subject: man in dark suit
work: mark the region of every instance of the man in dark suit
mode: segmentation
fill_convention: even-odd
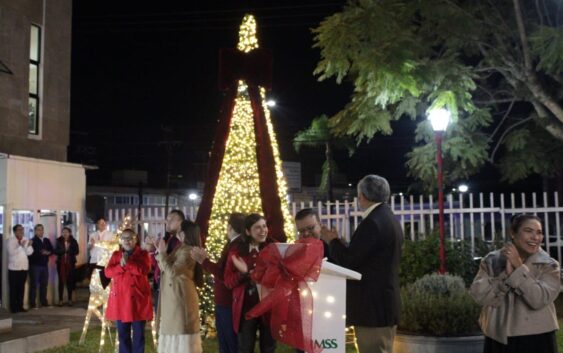
[[[358,184],[358,201],[360,208],[364,210],[362,222],[358,226],[347,247],[339,238],[337,232],[324,228],[322,232],[322,238],[329,243],[331,258],[337,264],[363,274],[361,281],[347,281],[346,324],[354,326],[359,353],[392,352],[393,343],[400,312],[399,267],[403,237],[402,230],[387,202],[390,195],[390,188],[386,179],[376,175],[366,175]]]

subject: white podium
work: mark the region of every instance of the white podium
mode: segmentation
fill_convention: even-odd
[[[311,293],[304,293],[301,295],[307,295],[312,294],[313,298],[313,316],[312,335],[314,343],[316,347],[323,348],[322,352],[339,353],[345,353],[346,287],[346,280],[361,280],[361,274],[356,272],[328,262],[324,259],[322,264],[320,276],[316,282],[308,282]],[[277,246],[283,258],[286,251],[291,244],[278,243]]]

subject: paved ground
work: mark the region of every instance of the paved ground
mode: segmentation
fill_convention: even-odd
[[[64,306],[62,307],[55,306],[36,309],[32,309],[24,313],[11,314],[4,309],[0,309],[0,319],[8,317],[11,317],[13,321],[11,333],[0,333],[0,342],[44,332],[65,328],[69,328],[71,332],[82,330],[86,313],[88,293],[86,288],[82,288],[77,291],[77,296],[80,302],[75,302],[73,307]],[[93,317],[90,323],[90,327],[100,326],[100,321]]]

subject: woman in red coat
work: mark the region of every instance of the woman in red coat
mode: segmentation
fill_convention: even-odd
[[[153,314],[151,291],[148,276],[150,269],[150,259],[147,251],[141,249],[137,244],[137,235],[132,229],[125,229],[121,234],[120,241],[121,249],[113,253],[105,270],[105,275],[111,279],[111,290],[105,315],[107,320],[116,321],[119,339],[119,353],[143,353],[145,344],[144,330],[146,321],[152,320]],[[133,339],[131,339],[131,329],[133,333]]]
[[[253,353],[256,339],[256,331],[260,332],[260,340],[259,344],[261,353],[274,353],[276,348],[276,342],[272,337],[267,321],[262,317],[245,320],[246,313],[258,303],[259,299],[256,284],[252,280],[250,276],[254,269],[259,251],[272,240],[268,236],[268,229],[264,217],[258,214],[250,214],[245,219],[245,231],[240,242],[230,250],[224,276],[224,282],[227,288],[232,289],[232,304],[233,326],[238,335],[238,348],[240,353]]]

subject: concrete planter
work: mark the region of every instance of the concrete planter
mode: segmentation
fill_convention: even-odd
[[[397,333],[395,337],[393,353],[398,353],[480,353],[483,351],[484,341],[484,336],[447,337],[420,336]]]

